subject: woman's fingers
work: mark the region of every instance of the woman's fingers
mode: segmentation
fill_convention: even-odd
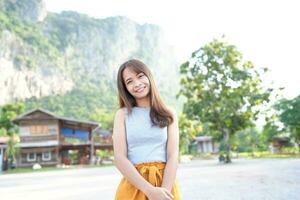
[[[164,187],[164,190],[167,195],[170,199],[173,199],[174,197],[171,192],[170,192],[166,189]]]
[[[163,199],[168,200],[172,200],[171,196],[170,198],[165,192],[165,198]]]

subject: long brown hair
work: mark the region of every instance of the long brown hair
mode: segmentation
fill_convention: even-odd
[[[150,116],[152,124],[161,127],[165,127],[172,123],[174,120],[170,111],[166,106],[160,96],[156,86],[151,72],[147,66],[142,62],[136,59],[131,59],[122,64],[119,69],[117,77],[118,95],[119,102],[120,108],[126,107],[131,114],[132,108],[137,105],[135,98],[129,93],[125,85],[125,81],[123,79],[123,72],[125,68],[129,68],[137,73],[144,73],[148,77],[150,84],[150,89],[149,93],[150,101]]]

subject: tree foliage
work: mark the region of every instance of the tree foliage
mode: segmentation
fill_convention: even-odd
[[[280,128],[275,122],[276,121],[270,120],[269,121],[268,120],[264,126],[263,125],[262,136],[262,140],[267,144],[268,144],[273,140],[271,139],[275,136],[277,136],[283,133],[283,130],[281,129]]]
[[[180,140],[179,142],[180,150],[180,154],[183,154],[188,153],[188,148],[191,142],[198,133],[202,131],[202,127],[199,123],[198,121],[192,120],[187,119],[186,115],[183,113],[181,113],[179,117]]]
[[[18,132],[17,126],[11,121],[18,115],[24,112],[24,105],[21,103],[16,103],[14,104],[8,104],[0,108],[0,136],[7,136],[10,138],[9,139],[5,153],[6,155],[6,159],[10,162],[10,166],[12,166],[12,163],[16,154],[17,154],[19,150],[16,146],[16,136]]]
[[[268,143],[263,139],[264,135],[259,132],[255,127],[251,127],[244,130],[236,132],[231,139],[232,149],[233,149],[238,152],[253,152],[263,150],[267,150],[268,148]]]
[[[298,145],[300,150],[300,95],[291,100],[283,99],[276,104],[275,107],[280,113],[279,116],[280,121],[281,121],[290,132],[292,137]]]
[[[25,101],[26,110],[29,110],[37,108],[42,108],[50,111],[60,116],[64,116],[81,120],[88,120],[100,122],[103,128],[108,129],[112,129],[113,118],[113,114],[117,107],[117,98],[112,89],[108,88],[105,94],[99,92],[100,89],[94,86],[82,86],[81,87],[73,90],[63,95],[57,95],[47,96],[39,98],[33,97],[30,98]]]
[[[0,129],[2,129],[6,136],[14,136],[16,133],[17,135],[17,127],[12,121],[15,117],[23,112],[24,112],[24,105],[21,103],[17,103],[13,104],[8,104],[0,108]]]
[[[209,132],[216,132],[224,137],[227,155],[227,161],[230,162],[229,152],[230,148],[229,137],[238,131],[253,126],[253,121],[257,116],[259,112],[259,105],[269,100],[271,89],[264,89],[261,85],[261,75],[267,70],[257,71],[251,61],[244,61],[241,54],[234,45],[230,45],[223,41],[214,39],[214,40],[193,53],[190,60],[182,64],[180,69],[182,74],[181,83],[182,87],[179,94],[185,96],[187,101],[184,105],[184,112],[188,118],[201,121],[203,123],[207,124]]]

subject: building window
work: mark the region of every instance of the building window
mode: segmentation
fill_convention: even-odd
[[[27,156],[27,161],[30,162],[36,161],[36,153],[28,153]]]
[[[30,127],[26,126],[22,126],[19,128],[19,132],[20,136],[29,136],[30,134]]]
[[[42,155],[42,159],[43,161],[47,161],[51,160],[51,152],[43,152]]]
[[[55,134],[53,135],[57,134],[57,126],[55,125],[49,125],[48,128],[49,134]]]
[[[33,125],[35,126],[31,126],[30,131],[32,135],[44,135],[48,134],[49,130],[48,132],[48,126],[44,125]]]

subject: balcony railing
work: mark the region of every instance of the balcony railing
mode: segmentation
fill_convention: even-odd
[[[50,141],[57,140],[57,135],[36,135],[34,136],[20,136],[20,142],[22,143],[31,142],[46,141]]]

